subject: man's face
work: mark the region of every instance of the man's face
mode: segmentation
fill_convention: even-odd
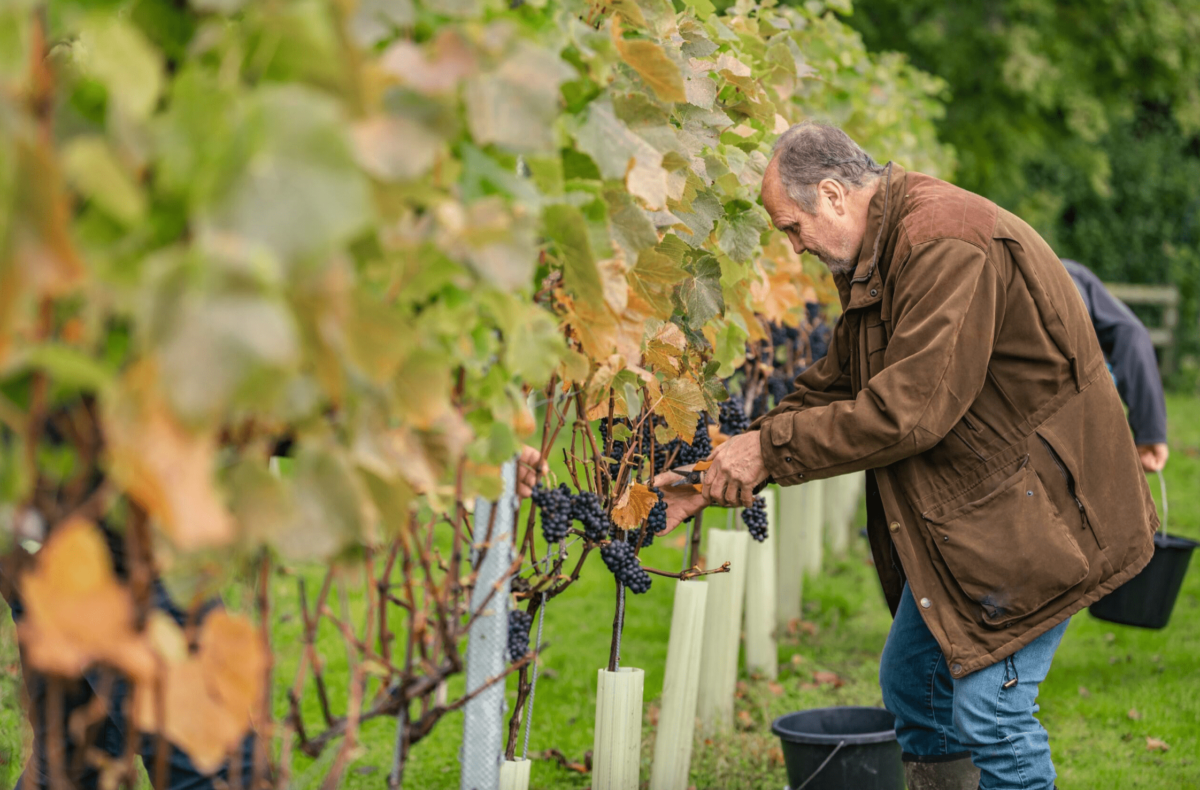
[[[778,174],[777,161],[772,159],[765,173],[762,188],[763,204],[776,228],[785,233],[797,254],[808,252],[818,257],[832,272],[848,274],[854,271],[865,230],[865,211],[860,219],[857,215],[858,201],[852,200],[843,186],[833,181],[823,181],[818,186],[817,210],[815,214],[806,213],[787,193]]]

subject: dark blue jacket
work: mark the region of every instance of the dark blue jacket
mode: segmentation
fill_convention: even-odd
[[[1166,411],[1163,390],[1154,348],[1146,328],[1127,306],[1110,294],[1101,281],[1091,270],[1074,261],[1063,259],[1064,263],[1084,300],[1106,358],[1111,366],[1119,394],[1127,406],[1136,444],[1142,445],[1166,442]]]

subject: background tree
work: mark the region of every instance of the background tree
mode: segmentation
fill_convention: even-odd
[[[1197,253],[1196,213],[1200,200],[1200,53],[1194,45],[1200,32],[1200,7],[1171,0],[1101,1],[1008,0],[995,3],[943,3],[932,0],[862,0],[849,20],[873,50],[898,50],[910,56],[915,66],[946,79],[952,96],[938,130],[941,139],[955,148],[959,159],[957,182],[994,200],[1033,224],[1062,256],[1079,259],[1107,280],[1178,285],[1182,294],[1180,342],[1185,353],[1200,350],[1197,319],[1200,296],[1200,258]]]

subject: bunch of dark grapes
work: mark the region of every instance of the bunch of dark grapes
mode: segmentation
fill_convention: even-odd
[[[768,520],[765,503],[765,498],[761,496],[755,496],[752,506],[743,509],[741,517],[753,539],[761,543],[768,537]]]
[[[728,399],[720,404],[719,421],[722,433],[728,436],[736,436],[748,430],[751,422],[746,413],[744,400],[741,394],[734,393]]]
[[[689,465],[705,459],[712,453],[712,447],[707,427],[707,415],[702,412],[698,419],[694,437],[691,445],[685,442],[681,444],[678,457],[680,465]]]
[[[625,585],[632,593],[639,594],[647,592],[651,586],[651,577],[641,566],[635,554],[635,546],[631,543],[620,541],[613,541],[601,548],[601,557],[607,567],[614,575],[618,583]]]
[[[582,523],[587,540],[600,541],[606,537],[610,525],[610,521],[602,502],[595,493],[588,491],[582,491],[574,497],[570,513],[572,518]]]
[[[640,544],[642,548],[648,547],[653,544],[656,533],[666,528],[666,518],[667,504],[662,493],[659,489],[651,487],[651,491],[657,495],[658,501],[653,507],[647,517],[643,527],[636,530],[631,530],[628,534],[628,540],[635,548]],[[642,531],[646,531],[644,541],[641,536]]]
[[[529,612],[523,610],[515,609],[509,611],[508,624],[508,637],[507,646],[509,661],[516,662],[525,656],[529,650],[529,637],[533,618]]]
[[[794,390],[794,381],[782,371],[776,371],[768,380],[768,390],[776,406],[788,395]]]
[[[769,411],[769,407],[767,393],[764,391],[757,396],[752,407],[750,416],[752,421],[763,416]]]
[[[560,542],[568,536],[574,508],[574,496],[568,486],[564,483],[555,488],[549,489],[539,485],[534,490],[531,496],[532,502],[539,509],[543,536],[548,544]]]

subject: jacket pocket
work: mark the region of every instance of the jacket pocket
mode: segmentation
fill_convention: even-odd
[[[987,495],[942,515],[924,516],[944,562],[964,593],[982,607],[982,623],[998,628],[1035,612],[1056,597],[1083,581],[1088,576],[1089,564],[1060,513],[1049,498],[1027,455],[1015,472]]]

